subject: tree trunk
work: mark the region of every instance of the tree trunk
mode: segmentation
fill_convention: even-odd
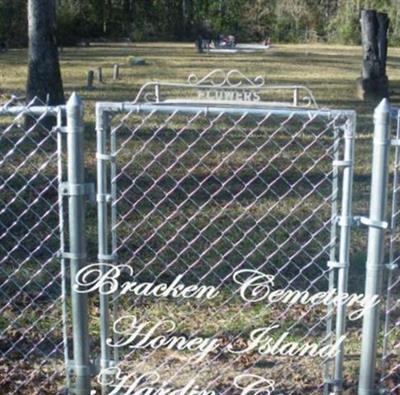
[[[393,32],[394,35],[397,36],[399,31],[399,23],[400,15],[399,8],[400,4],[397,4],[396,7],[395,18]]]
[[[110,33],[111,25],[111,24],[113,20],[113,4],[112,0],[107,0],[106,4],[105,15],[107,15],[106,19],[105,17],[104,28],[104,34],[108,35]]]
[[[187,39],[187,37],[191,32],[191,27],[192,7],[191,0],[182,0],[182,6],[183,26],[183,39]]]
[[[29,103],[35,96],[45,102],[48,100],[48,104],[53,105],[64,104],[65,102],[56,41],[56,20],[55,0],[28,0],[28,6],[29,53],[27,89],[26,96]]]
[[[361,14],[362,47],[363,51],[363,64],[362,75],[363,79],[375,79],[379,78],[381,71],[379,56],[377,37],[378,31],[378,22],[376,12],[372,10],[363,10]]]
[[[124,34],[128,36],[131,31],[132,26],[131,25],[133,20],[132,15],[132,11],[133,13],[132,7],[133,3],[132,0],[123,0],[123,6],[124,26]]]
[[[3,6],[4,18],[3,16],[2,20],[5,24],[3,32],[5,33],[4,37],[5,41],[5,45],[7,43],[10,37],[10,31],[11,33],[13,28],[14,12],[14,7],[15,9],[13,2],[6,2]]]
[[[386,66],[387,56],[388,40],[387,38],[389,26],[389,19],[387,14],[383,13],[377,13],[378,27],[378,32],[377,36],[379,57],[381,65],[381,75],[386,75]]]
[[[357,82],[358,94],[361,99],[366,100],[371,100],[376,101],[388,96],[388,79],[386,75],[387,41],[387,35],[389,24],[389,19],[387,14],[378,13],[374,10],[362,10],[361,15],[362,44],[363,54],[363,59],[362,76]]]

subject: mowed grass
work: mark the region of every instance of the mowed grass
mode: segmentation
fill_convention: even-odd
[[[185,82],[190,73],[195,73],[200,77],[205,75],[214,68],[237,69],[250,77],[263,76],[269,84],[304,84],[312,90],[320,106],[324,107],[356,110],[358,115],[358,149],[356,175],[360,177],[370,174],[370,139],[372,131],[371,121],[374,105],[361,102],[356,96],[355,82],[361,73],[362,56],[361,47],[330,45],[277,45],[264,54],[232,54],[228,55],[210,54],[197,54],[193,44],[160,43],[138,44],[115,43],[106,45],[94,45],[88,48],[66,48],[60,53],[63,81],[67,97],[73,91],[78,92],[85,101],[87,122],[94,122],[94,103],[99,100],[114,101],[133,101],[142,84],[151,81]],[[0,54],[0,92],[6,94],[15,93],[23,96],[26,83],[27,65],[27,54],[25,50],[10,50],[7,54]],[[400,48],[389,48],[387,70],[390,81],[392,104],[396,106],[400,103]],[[95,70],[103,66],[104,84],[95,84],[96,88],[90,91],[86,89],[86,75],[88,70]],[[128,67],[128,56],[143,56],[149,64],[145,66]],[[121,80],[112,81],[112,66],[117,63],[121,65]],[[94,132],[92,127],[88,137],[90,140]],[[362,188],[361,192],[364,197],[366,191]]]
[[[67,94],[73,91],[78,91],[89,105],[98,100],[133,100],[139,87],[149,81],[184,82],[192,72],[201,77],[214,68],[238,69],[250,77],[261,76],[265,77],[267,83],[304,84],[312,90],[321,106],[335,108],[347,108],[356,109],[361,116],[369,115],[371,107],[360,102],[355,95],[355,81],[361,74],[362,53],[360,47],[325,45],[277,45],[265,53],[229,54],[225,55],[215,54],[197,54],[192,44],[163,43],[141,44],[126,44],[117,43],[105,45],[94,45],[88,48],[65,48],[60,54],[62,73],[65,89]],[[5,93],[24,93],[26,81],[26,50],[12,50],[0,56],[0,88]],[[397,104],[399,100],[400,71],[398,65],[400,49],[389,48],[387,71],[391,83],[393,104]],[[97,84],[96,89],[92,91],[85,90],[87,70],[97,70],[98,66],[104,68],[104,84]],[[128,66],[128,56],[143,56],[149,64],[145,66]],[[112,66],[117,63],[121,65],[121,80],[117,82],[112,81]]]
[[[65,48],[60,54],[63,80],[67,97],[73,91],[78,92],[85,101],[86,109],[86,119],[90,122],[94,122],[94,103],[99,100],[114,101],[133,101],[142,84],[151,81],[185,82],[190,73],[196,73],[200,78],[215,68],[237,69],[250,77],[264,76],[268,84],[304,84],[312,90],[321,107],[348,109],[355,109],[358,114],[358,125],[359,151],[357,169],[357,176],[369,174],[369,140],[372,131],[371,120],[374,105],[361,102],[356,96],[355,81],[361,74],[362,55],[360,47],[325,45],[277,45],[270,51],[264,54],[233,54],[227,55],[207,54],[197,54],[192,44],[161,43],[141,44],[126,44],[117,43],[86,48]],[[10,50],[7,54],[0,54],[0,92],[6,94],[15,93],[23,96],[26,83],[27,65],[27,54],[25,50]],[[394,105],[400,104],[400,71],[398,64],[400,57],[400,49],[389,48],[387,71],[391,84],[391,100]],[[87,71],[96,69],[103,66],[104,84],[96,84],[96,88],[90,91],[85,88]],[[143,56],[150,65],[128,67],[128,56]],[[112,81],[112,66],[117,63],[121,65],[121,80]]]
[[[330,207],[326,200],[331,192],[332,137],[302,134],[274,159],[274,154],[290,140],[290,133],[298,131],[299,123],[279,134],[260,152],[255,151],[274,130],[268,125],[247,139],[245,127],[254,127],[255,121],[250,119],[243,130],[236,130],[210,149],[222,131],[236,120],[226,119],[218,125],[220,129],[196,140],[208,121],[196,122],[170,146],[185,119],[176,119],[159,133],[154,133],[154,123],[135,133],[131,132],[141,120],[132,116],[127,120],[119,116],[113,122],[121,125],[116,132],[118,152],[117,161],[117,245],[121,263],[130,263],[146,280],[169,281],[181,272],[188,272],[187,283],[200,279],[206,283],[218,284],[228,277],[234,267],[269,268],[266,257],[275,256],[271,270],[280,272],[279,285],[284,286],[291,279],[291,286],[313,291],[326,289],[326,262],[329,258]],[[267,84],[304,84],[312,90],[321,107],[357,110],[358,117],[354,204],[354,213],[366,215],[368,207],[373,105],[360,102],[355,95],[355,82],[361,71],[361,48],[320,45],[278,45],[264,54],[199,55],[190,44],[155,43],[151,44],[111,44],[80,48],[66,48],[60,53],[63,79],[67,97],[73,90],[80,94],[85,103],[87,179],[95,180],[95,155],[94,105],[96,101],[133,101],[140,87],[149,81],[185,82],[192,72],[202,77],[215,68],[237,69],[249,77],[264,76]],[[244,305],[236,298],[230,299],[232,287],[226,287],[222,299],[212,303],[158,301],[124,296],[120,303],[120,313],[141,315],[148,319],[167,317],[177,321],[179,332],[188,335],[198,333],[209,336],[216,333],[235,341],[246,342],[252,329],[280,321],[280,330],[291,329],[294,341],[307,337],[321,340],[324,335],[323,311],[282,306]],[[197,368],[202,382],[208,382],[218,369],[230,376],[255,366],[257,375],[266,368],[285,393],[319,393],[318,386],[322,381],[320,366],[309,358],[299,361],[282,358],[235,358],[219,353]],[[0,88],[2,93],[23,95],[26,77],[26,51],[12,50],[0,56],[1,73]],[[184,353],[157,352],[149,354],[132,353],[132,362],[145,371],[163,362],[162,374],[166,376],[193,373]],[[362,293],[365,256],[366,231],[357,230],[353,234],[350,289]],[[357,353],[354,361],[346,360],[346,378],[348,387],[354,384],[358,360],[360,321],[350,325],[347,353]],[[394,106],[400,99],[400,73],[397,67],[400,50],[389,48],[388,70]],[[20,313],[21,306],[12,306],[1,325],[28,327],[33,314]],[[88,205],[88,238],[90,254],[96,260],[97,251],[96,207]],[[103,67],[104,83],[96,83],[93,91],[85,88],[87,71]],[[98,345],[97,299],[93,298],[91,331],[94,345]],[[24,179],[31,179],[47,154],[40,150],[36,166],[24,166]],[[149,65],[129,67],[127,61],[129,56],[143,56]],[[38,328],[53,329],[42,316],[41,323],[27,330],[34,339]],[[121,64],[121,80],[112,81],[112,65]],[[36,286],[32,290],[34,303],[51,304],[44,298],[35,298],[40,294]],[[23,283],[34,270],[32,262],[23,262],[30,267],[19,281]],[[283,382],[281,372],[283,365],[290,366],[289,379]],[[305,156],[302,148],[311,142],[315,142]],[[54,331],[54,344],[61,340],[59,331]],[[264,193],[275,179],[273,192]],[[278,176],[292,165],[283,180]],[[225,390],[229,383],[216,382]],[[7,266],[3,272],[8,275],[13,268]],[[13,167],[2,171],[12,174]],[[192,153],[185,150],[193,144]],[[290,185],[296,185],[287,196]],[[307,171],[307,181],[301,178]],[[246,191],[240,191],[247,182]]]

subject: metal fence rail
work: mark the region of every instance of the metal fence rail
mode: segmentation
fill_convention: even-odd
[[[48,107],[34,99],[30,104],[16,107],[12,101],[0,107],[0,285],[0,329],[1,333],[0,350],[0,386],[2,393],[13,394],[23,394],[32,393],[38,386],[48,393],[54,393],[58,382],[64,380],[64,354],[62,305],[62,273],[58,256],[62,239],[62,225],[61,218],[62,202],[59,198],[58,187],[60,180],[61,140],[57,131],[48,125],[55,121],[60,123],[63,108]]]
[[[213,285],[221,294],[214,300],[148,298],[121,290],[101,296],[101,321],[102,369],[119,374],[132,372],[132,365],[137,376],[156,369],[163,381],[176,388],[191,376],[201,388],[227,393],[235,389],[227,379],[244,372],[264,375],[268,366],[268,378],[275,381],[276,391],[318,393],[343,385],[343,352],[339,352],[336,361],[304,357],[289,365],[290,358],[272,356],[262,357],[254,351],[246,355],[229,354],[224,348],[195,363],[189,352],[179,356],[172,350],[150,350],[140,352],[128,347],[116,347],[127,335],[125,326],[134,325],[134,318],[152,325],[160,318],[175,321],[162,324],[174,326],[172,333],[187,336],[213,336],[240,349],[248,345],[252,330],[267,325],[279,325],[278,334],[290,331],[300,343],[310,338],[333,343],[345,333],[345,305],[337,311],[335,306],[316,307],[246,302],[239,295],[240,276],[251,270],[274,276],[274,287],[313,293],[339,287],[339,294],[346,292],[350,230],[352,173],[354,149],[355,114],[351,111],[328,112],[316,109],[278,108],[265,105],[249,106],[191,103],[97,103],[99,257],[104,275],[112,267],[120,267],[122,279],[142,283],[161,284],[179,280],[187,284]],[[102,389],[111,391],[117,383],[115,374]],[[327,365],[325,376],[320,368],[323,363]],[[304,380],[296,381],[299,374],[304,375]],[[280,374],[285,365],[285,378]]]

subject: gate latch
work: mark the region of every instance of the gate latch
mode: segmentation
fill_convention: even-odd
[[[60,191],[61,195],[66,196],[87,196],[90,201],[95,201],[96,199],[95,191],[95,187],[94,183],[71,184],[67,182],[62,182],[60,185]]]
[[[356,216],[355,218],[354,216],[354,222],[355,226],[359,227],[362,225],[369,227],[372,227],[385,230],[388,229],[389,225],[387,221],[380,221],[371,219],[367,217]]]

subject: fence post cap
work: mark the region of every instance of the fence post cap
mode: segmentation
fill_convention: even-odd
[[[384,98],[379,104],[376,108],[375,110],[375,114],[384,113],[390,113],[391,108],[389,100],[386,98]]]
[[[73,92],[70,97],[67,103],[67,108],[80,107],[83,105],[82,101],[79,95],[75,92]]]

